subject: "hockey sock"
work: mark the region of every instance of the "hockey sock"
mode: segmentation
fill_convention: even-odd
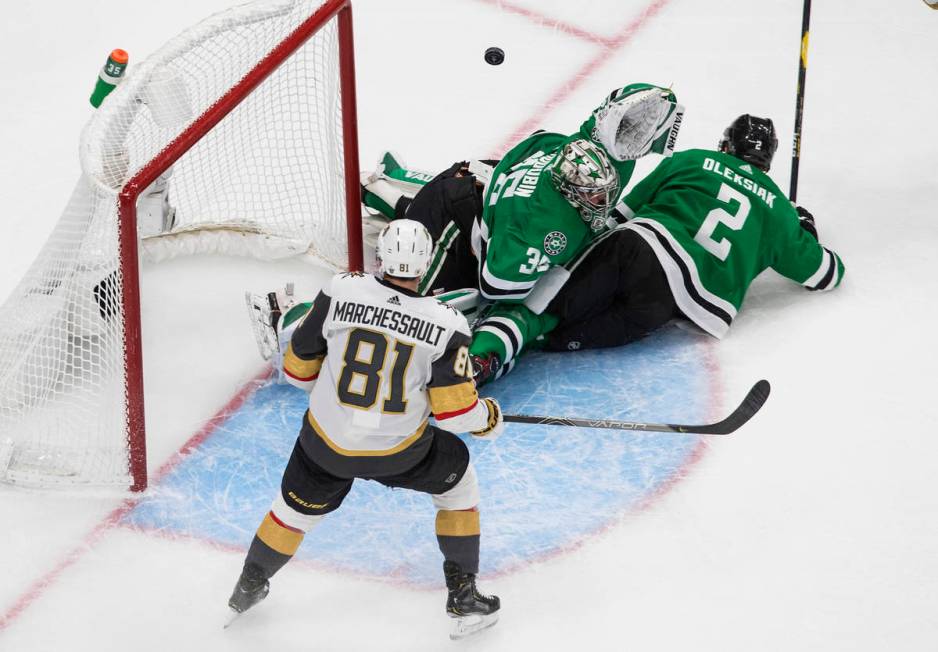
[[[304,537],[304,532],[283,523],[270,511],[264,518],[253,539],[245,561],[245,565],[253,564],[261,568],[268,579],[283,567],[294,555]]]
[[[488,315],[476,323],[469,354],[484,357],[492,353],[497,355],[503,367],[526,350],[543,346],[544,336],[555,328],[559,321],[556,316],[545,313],[538,315],[522,305],[496,305]]]
[[[436,532],[439,546],[445,560],[455,562],[464,573],[477,574],[479,563],[480,531],[480,518],[478,510],[474,508],[469,510],[438,510],[436,518]]]

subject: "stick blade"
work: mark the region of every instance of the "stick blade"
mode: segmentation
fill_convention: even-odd
[[[755,383],[741,403],[731,414],[721,421],[713,424],[691,426],[685,425],[673,425],[669,426],[678,432],[718,435],[728,435],[735,431],[747,422],[758,412],[768,399],[771,389],[770,383],[763,379]]]

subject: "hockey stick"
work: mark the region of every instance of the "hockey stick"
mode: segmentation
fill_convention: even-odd
[[[504,422],[510,422],[544,425],[553,425],[640,431],[648,431],[689,434],[727,435],[737,430],[756,414],[766,401],[770,392],[770,383],[766,380],[760,380],[751,388],[742,402],[728,417],[716,423],[699,425],[665,424],[621,421],[599,419],[595,420],[578,418],[526,415],[504,415]]]
[[[796,102],[796,110],[794,128],[790,186],[789,198],[792,203],[796,203],[800,157],[801,137],[807,62],[811,0],[804,0],[798,80]]]

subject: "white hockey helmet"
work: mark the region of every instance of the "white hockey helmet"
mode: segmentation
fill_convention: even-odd
[[[406,219],[398,219],[393,221],[379,234],[376,253],[381,273],[398,278],[419,278],[427,271],[433,247],[433,241],[427,229],[417,221]]]

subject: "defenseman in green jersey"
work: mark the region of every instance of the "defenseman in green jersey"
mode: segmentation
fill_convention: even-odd
[[[625,223],[593,242],[590,248],[564,268],[557,268],[541,281],[522,306],[496,306],[490,315],[477,325],[471,349],[482,382],[505,373],[520,352],[533,346],[556,350],[572,350],[624,344],[641,337],[675,317],[686,317],[717,339],[725,336],[753,279],[768,267],[812,290],[830,290],[840,284],[845,266],[835,252],[819,244],[813,218],[803,209],[796,209],[767,175],[778,142],[770,120],[743,115],[725,131],[718,151],[696,150],[682,151],[663,161],[625,197],[614,212]]]

